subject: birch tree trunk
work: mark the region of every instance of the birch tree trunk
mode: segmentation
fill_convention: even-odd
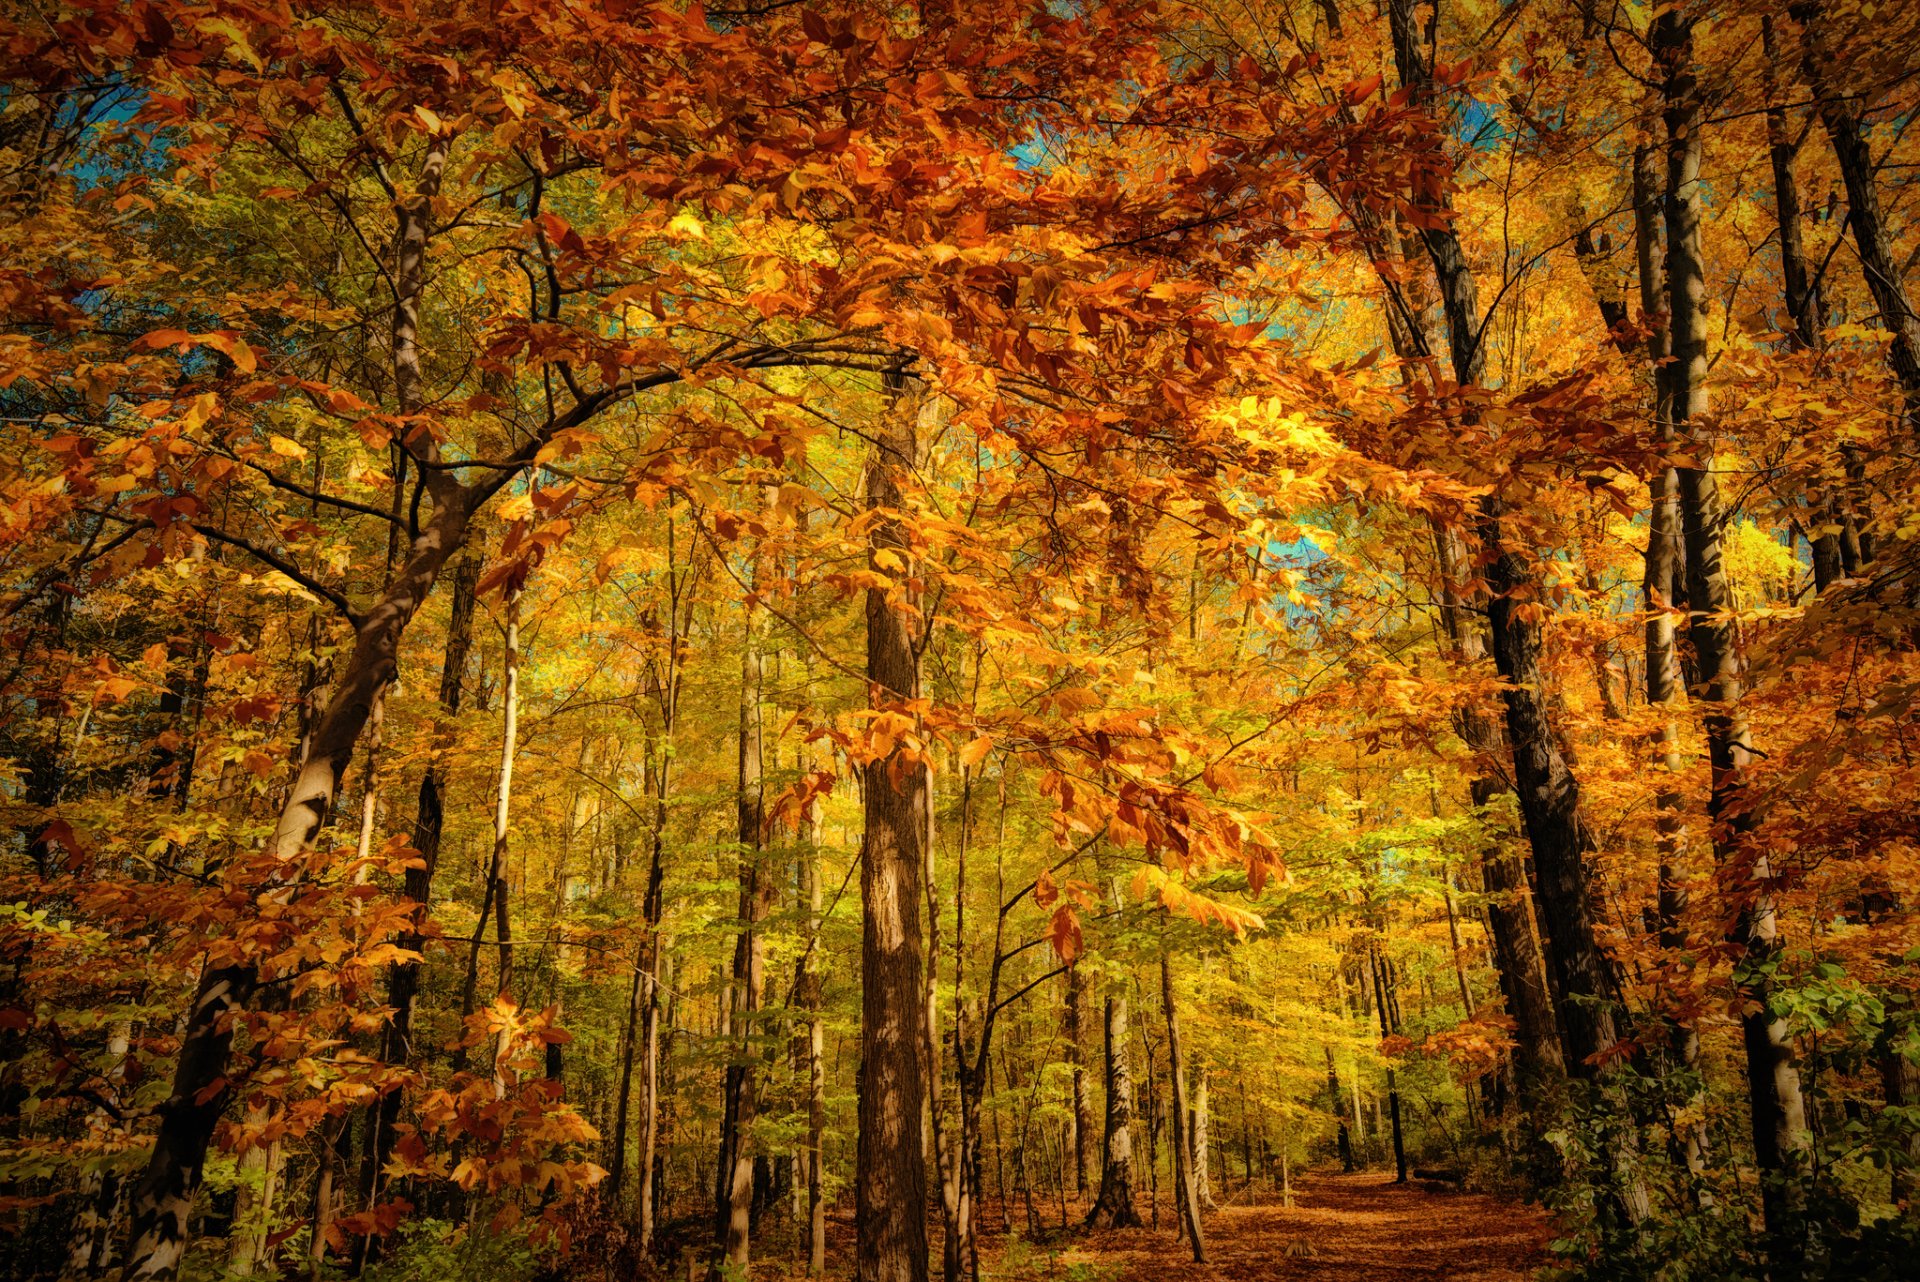
[[[505,635],[503,657],[503,725],[493,821],[493,842],[486,887],[468,950],[461,1000],[462,1023],[476,1010],[479,960],[490,914],[495,920],[499,963],[495,995],[504,998],[511,988],[513,959],[506,873],[506,863],[510,839],[510,822],[514,759],[517,750],[519,654],[519,607],[521,588],[509,587],[505,602]],[[490,1072],[500,1087],[500,1065],[509,1048],[504,1033],[495,1048]],[[455,1060],[456,1070],[464,1068],[466,1060],[464,1047]]]
[[[1104,1045],[1106,1100],[1101,1179],[1095,1200],[1085,1224],[1097,1228],[1137,1227],[1141,1222],[1133,1203],[1133,1142],[1134,1087],[1129,1063],[1128,1036],[1129,1014],[1126,996],[1116,991],[1106,997],[1104,1011]]]

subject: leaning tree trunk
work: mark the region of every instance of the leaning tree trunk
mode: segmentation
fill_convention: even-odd
[[[1163,944],[1160,962],[1162,1000],[1167,1028],[1171,1091],[1170,1109],[1175,1166],[1175,1191],[1179,1220],[1188,1233],[1195,1263],[1205,1263],[1205,1251],[1194,1169],[1192,1141],[1189,1126],[1185,1067],[1170,957]]]
[[[1620,1041],[1614,1003],[1619,989],[1611,962],[1598,943],[1599,915],[1589,890],[1586,862],[1593,843],[1582,812],[1578,784],[1566,760],[1549,709],[1541,663],[1540,589],[1531,565],[1505,538],[1506,501],[1496,490],[1481,498],[1476,524],[1488,593],[1488,616],[1495,663],[1505,682],[1506,724],[1516,788],[1534,858],[1536,897],[1548,938],[1556,989],[1564,1004],[1572,1071],[1597,1077],[1600,1060]],[[1475,282],[1444,195],[1437,186],[1418,195],[1419,203],[1434,217],[1420,230],[1439,285],[1454,379],[1463,386],[1485,385],[1483,325]],[[1398,77],[1419,105],[1435,106],[1434,84],[1427,58],[1433,32],[1416,30],[1413,0],[1387,0]],[[1651,1210],[1644,1182],[1629,1173],[1619,1189],[1620,1210],[1631,1223],[1643,1222]]]
[[[1744,673],[1722,552],[1723,509],[1712,467],[1713,439],[1696,427],[1707,412],[1707,303],[1700,230],[1700,176],[1703,99],[1692,67],[1692,23],[1672,10],[1656,19],[1653,44],[1664,74],[1668,169],[1665,204],[1672,357],[1667,376],[1673,421],[1706,465],[1678,469],[1690,604],[1688,633],[1698,659],[1711,780],[1709,805],[1716,859],[1735,868],[1747,893],[1735,926],[1735,938],[1747,951],[1737,979],[1747,1010],[1741,1018],[1754,1149],[1760,1174],[1766,1225],[1776,1250],[1791,1251],[1789,1226],[1799,1213],[1796,1183],[1806,1148],[1804,1103],[1786,1022],[1771,1009],[1770,962],[1779,952],[1767,857],[1752,841],[1757,819],[1744,787],[1753,756],[1742,701]]]
[[[187,1225],[214,1130],[231,1096],[230,1066],[232,1022],[244,1016],[262,978],[257,961],[229,946],[212,951],[187,1013],[170,1096],[159,1106],[160,1122],[151,1157],[129,1203],[130,1231],[123,1278],[128,1282],[172,1279],[187,1245]],[[401,635],[431,588],[447,558],[466,539],[472,501],[467,491],[443,488],[440,505],[412,543],[408,558],[379,602],[358,621],[354,644],[330,703],[313,730],[308,753],[266,848],[281,868],[293,868],[325,820],[376,698],[393,679]]]
[[[1569,1040],[1579,1062],[1617,1042],[1611,1003],[1615,990],[1608,962],[1597,943],[1597,918],[1588,890],[1584,858],[1591,845],[1580,810],[1578,786],[1565,761],[1549,713],[1540,665],[1541,627],[1536,617],[1538,589],[1530,567],[1503,539],[1504,500],[1492,493],[1483,498],[1477,520],[1489,594],[1488,613],[1496,666],[1506,682],[1507,736],[1539,885],[1539,898],[1562,996],[1568,1003]],[[1439,216],[1420,230],[1439,283],[1454,376],[1463,387],[1483,384],[1486,368],[1477,289],[1445,200],[1430,193],[1421,202]],[[1432,103],[1433,87],[1423,36],[1415,29],[1412,0],[1388,0],[1397,68],[1402,82],[1421,103]]]
[[[1847,194],[1848,214],[1865,280],[1877,308],[1881,326],[1893,334],[1887,359],[1904,397],[1903,422],[1909,436],[1920,435],[1920,322],[1905,288],[1903,267],[1894,251],[1892,234],[1883,215],[1877,181],[1877,170],[1856,104],[1858,96],[1833,81],[1839,70],[1826,43],[1824,7],[1818,0],[1799,0],[1789,6],[1789,12],[1802,26],[1802,68],[1836,157]]]
[[[1088,1227],[1105,1228],[1135,1227],[1141,1223],[1133,1203],[1132,1125],[1134,1106],[1133,1082],[1128,1059],[1128,1009],[1126,996],[1114,992],[1106,998],[1104,1021],[1106,1103],[1101,1177],[1098,1193],[1086,1221]]]
[[[1826,315],[1820,274],[1810,269],[1801,228],[1802,209],[1794,163],[1798,150],[1776,80],[1784,60],[1771,14],[1762,16],[1763,58],[1767,68],[1768,103],[1765,115],[1783,285],[1791,324],[1786,333],[1790,352],[1824,352]],[[1808,535],[1817,593],[1823,593],[1832,582],[1859,572],[1863,556],[1859,519],[1865,495],[1855,492],[1854,479],[1864,471],[1857,448],[1844,444],[1839,447],[1845,476],[1837,499],[1823,483],[1818,487],[1812,501],[1813,520]]]
[[[1481,853],[1481,873],[1495,964],[1509,1013],[1515,1022],[1517,1084],[1524,1104],[1537,1104],[1565,1072],[1559,1025],[1550,992],[1540,934],[1531,906],[1523,855],[1507,848],[1507,841],[1495,834],[1486,841]],[[1477,668],[1488,656],[1488,640],[1480,619],[1485,605],[1476,601],[1471,607],[1460,586],[1471,578],[1466,540],[1456,526],[1436,519],[1432,524],[1439,569],[1443,579],[1440,616],[1456,665],[1465,673]],[[1500,721],[1479,705],[1470,705],[1460,710],[1457,722],[1461,736],[1475,756],[1475,772],[1468,786],[1475,809],[1483,811],[1509,789],[1491,772],[1509,752]]]
[[[924,757],[903,751],[896,734],[872,739],[882,749],[864,768],[862,1007],[856,1172],[856,1276],[860,1282],[924,1282],[928,1269],[923,1129],[925,1019],[921,911],[929,803],[929,773]],[[899,375],[888,375],[890,406],[866,474],[867,505],[877,515],[870,533],[870,569],[885,583],[866,592],[867,672],[876,733],[884,721],[908,732],[916,725],[906,706],[920,697],[920,624],[918,592],[909,586],[911,547],[904,524],[903,487],[919,460],[916,416]]]
[[[228,1073],[233,1022],[244,1015],[261,979],[257,962],[244,954],[218,948],[209,955],[187,1014],[170,1095],[159,1107],[160,1123],[149,1162],[129,1201],[129,1238],[122,1277],[127,1281],[174,1278],[186,1246],[188,1221],[202,1178],[206,1151],[232,1091]],[[355,639],[331,702],[310,733],[306,754],[266,848],[282,867],[292,867],[324,823],[375,702],[394,678],[401,635],[431,589],[448,557],[465,541],[476,497],[441,473],[424,479],[433,500],[432,516],[411,541],[406,558],[372,609],[355,621]],[[412,194],[396,203],[395,307],[392,343],[397,399],[401,413],[416,413],[424,402],[417,338],[419,310],[424,291],[429,211],[443,176],[448,152],[445,142],[430,143]]]

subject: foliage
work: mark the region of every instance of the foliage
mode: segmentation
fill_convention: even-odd
[[[1912,461],[1920,364],[1874,254],[1912,269],[1916,14],[1844,0],[1791,6],[1247,3],[937,5],[70,0],[0,12],[0,1210],[23,1276],[592,1276],[806,1258],[815,1198],[835,1270],[873,1158],[859,1147],[862,1052],[926,1019],[932,1199],[957,1235],[960,1189],[1009,1276],[1106,1277],[1051,1247],[1094,1203],[1116,1069],[1132,1078],[1132,1195],[1151,1217],[1173,1207],[1172,1112],[1207,1102],[1213,1199],[1266,1197],[1303,1166],[1432,1167],[1553,1208],[1555,1268],[1570,1278],[1892,1277],[1909,1253],[1920,1147],[1915,828],[1920,532]],[[1562,762],[1587,939],[1550,929],[1554,871],[1523,775]],[[923,888],[862,898],[892,792],[925,774]],[[874,1010],[876,932],[912,917],[918,1012]],[[1692,272],[1704,331],[1696,410],[1675,410],[1673,275]],[[1676,538],[1713,601],[1650,580],[1666,478],[1695,486]],[[1784,1155],[1770,1156],[1752,1030],[1772,1027],[1794,1086]],[[1683,81],[1705,110],[1702,177],[1668,182],[1685,140]],[[1605,991],[1567,992],[1562,960],[1585,942]],[[1676,627],[1680,693],[1657,698],[1661,626]],[[1571,1029],[1599,1008],[1615,1032],[1587,1057]],[[888,627],[906,638],[911,681],[882,674]],[[1700,214],[1698,262],[1677,242],[1683,206]],[[1534,672],[1499,641],[1533,630]]]

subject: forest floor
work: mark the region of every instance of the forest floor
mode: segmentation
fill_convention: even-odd
[[[1339,1279],[1343,1282],[1520,1282],[1545,1263],[1548,1225],[1538,1209],[1490,1195],[1428,1191],[1417,1185],[1396,1187],[1388,1174],[1308,1174],[1296,1185],[1291,1209],[1277,1204],[1226,1206],[1202,1218],[1209,1263],[1194,1265],[1184,1244],[1174,1245],[1169,1230],[1136,1229],[1078,1234],[1048,1262],[1053,1268],[1030,1268],[1042,1261],[1002,1257],[992,1272],[1003,1278],[1060,1276],[1129,1282],[1199,1282],[1203,1279]]]
[[[1022,1218],[1033,1224],[1032,1236],[1006,1237],[1003,1208],[991,1201],[981,1209],[981,1282],[1368,1282],[1523,1282],[1548,1263],[1550,1225],[1540,1208],[1497,1195],[1446,1191],[1420,1182],[1396,1187],[1389,1172],[1307,1172],[1294,1182],[1293,1207],[1282,1206],[1279,1194],[1262,1189],[1256,1203],[1243,1203],[1244,1189],[1202,1218],[1209,1262],[1196,1266],[1187,1247],[1174,1239],[1171,1205],[1160,1199],[1158,1228],[1088,1231],[1078,1227],[1087,1209],[1082,1198],[1055,1203],[1037,1198]],[[762,1237],[755,1276],[803,1278],[804,1248],[788,1222]],[[829,1217],[829,1278],[853,1276],[853,1208],[841,1205]],[[940,1262],[940,1224],[930,1216],[929,1235],[936,1277]],[[698,1278],[683,1265],[662,1276]],[[1146,1197],[1135,1203],[1147,1215]]]

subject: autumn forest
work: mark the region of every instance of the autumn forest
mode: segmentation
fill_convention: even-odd
[[[1063,1279],[1865,1280],[1910,1277],[1920,1234],[1920,8],[1887,0],[377,0],[0,0],[0,1276],[57,1282]]]

